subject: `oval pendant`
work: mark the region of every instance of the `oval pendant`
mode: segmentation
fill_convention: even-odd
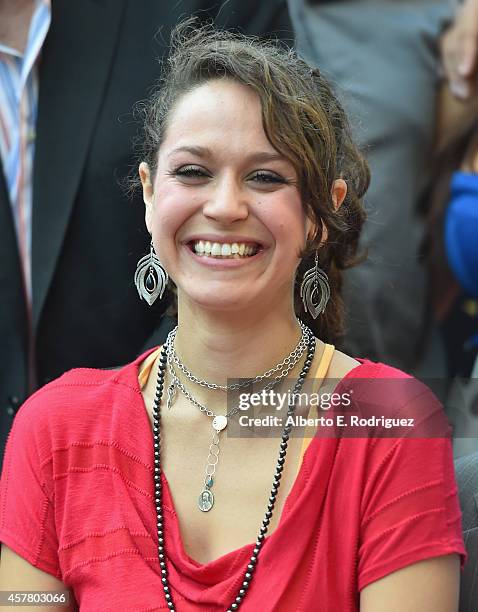
[[[198,499],[198,506],[201,511],[206,512],[210,511],[214,504],[214,496],[212,492],[208,489],[204,489],[201,493]]]
[[[153,293],[156,288],[157,284],[156,279],[152,271],[150,270],[145,280],[145,286],[148,292]]]
[[[217,415],[219,416],[215,416],[212,422],[213,427],[217,432],[221,431],[226,428],[226,427],[228,423],[227,417],[222,415]]]

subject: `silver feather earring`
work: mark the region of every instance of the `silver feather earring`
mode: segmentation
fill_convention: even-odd
[[[159,259],[154,251],[153,243],[151,240],[150,253],[139,260],[134,277],[134,281],[140,298],[144,299],[150,307],[158,298],[161,299],[167,285],[169,278],[167,273],[161,264]]]
[[[300,289],[300,296],[303,302],[304,309],[315,319],[324,312],[330,296],[330,287],[327,275],[318,265],[318,251],[315,254],[315,266],[306,271]]]

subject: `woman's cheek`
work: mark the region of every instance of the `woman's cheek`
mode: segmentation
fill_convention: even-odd
[[[270,207],[264,206],[258,216],[261,221],[273,237],[275,244],[284,247],[290,252],[292,245],[296,245],[294,250],[299,254],[305,243],[306,229],[306,216],[300,205],[297,207],[288,202],[282,207]]]
[[[172,228],[178,224],[178,215],[171,214],[169,210],[163,207],[159,206],[155,209],[154,220],[155,228],[158,234],[169,234]]]
[[[163,238],[173,237],[176,232],[184,222],[184,209],[178,206],[170,206],[167,201],[158,199],[156,203],[153,216],[153,220],[155,233]]]
[[[180,186],[171,187],[161,189],[156,192],[155,203],[155,219],[157,224],[166,226],[169,228],[173,227],[177,229],[187,222],[190,217],[200,210],[201,206],[200,198],[190,193],[190,191]]]

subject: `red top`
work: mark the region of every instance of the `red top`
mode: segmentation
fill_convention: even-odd
[[[82,369],[70,371],[32,396],[19,410],[8,440],[1,482],[0,540],[31,564],[59,578],[73,590],[82,612],[120,610],[139,612],[167,610],[160,581],[153,487],[152,432],[138,382],[138,366],[146,355],[117,371]],[[287,499],[278,527],[265,541],[251,586],[240,609],[246,612],[268,611],[280,612],[320,610],[324,612],[358,611],[359,591],[368,584],[400,568],[426,558],[453,553],[465,555],[450,443],[449,439],[351,438],[315,438],[307,449],[297,478]],[[236,594],[254,544],[246,545],[202,566],[185,554],[168,485],[163,478],[165,530],[170,570],[169,576],[177,612],[218,612],[228,609]],[[382,364],[364,362],[349,373],[338,386],[354,386],[353,378],[406,378],[403,373]],[[389,400],[398,407],[411,400],[397,397]]]

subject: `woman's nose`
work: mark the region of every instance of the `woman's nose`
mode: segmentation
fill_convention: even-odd
[[[230,177],[225,178],[218,182],[203,207],[203,212],[205,216],[209,218],[225,224],[229,224],[246,219],[249,213],[248,200],[247,202],[246,190],[241,187],[234,178]]]

